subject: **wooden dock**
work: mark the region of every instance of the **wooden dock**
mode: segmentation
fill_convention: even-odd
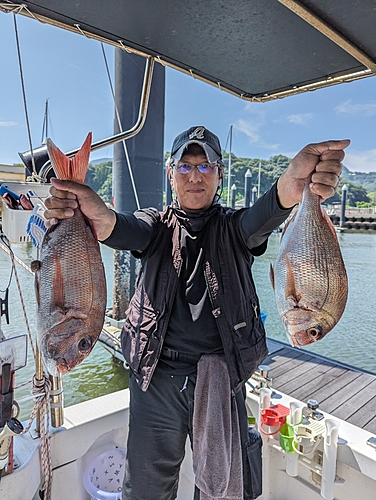
[[[269,375],[272,379],[271,387],[275,390],[282,392],[304,402],[311,398],[318,401],[320,409],[352,424],[376,434],[376,375],[335,361],[331,359],[296,348],[291,347],[283,342],[268,339],[269,355],[263,363],[270,367]]]
[[[269,375],[272,379],[271,389],[282,392],[303,402],[313,399],[318,401],[320,409],[370,432],[376,434],[376,375],[335,361],[329,358],[300,349],[291,347],[284,342],[268,339],[267,340],[270,355],[262,362],[270,367]],[[118,362],[125,363],[120,347],[120,329],[106,325],[98,341],[107,349]]]

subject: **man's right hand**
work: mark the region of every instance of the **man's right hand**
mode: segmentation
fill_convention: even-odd
[[[46,226],[48,227],[57,223],[59,219],[69,218],[73,216],[75,208],[79,207],[83,213],[91,223],[93,229],[98,240],[103,241],[108,238],[111,234],[116,222],[116,216],[114,212],[108,208],[99,195],[88,186],[69,181],[51,178],[52,187],[50,189],[50,196],[44,202],[47,209],[43,215],[47,220]]]

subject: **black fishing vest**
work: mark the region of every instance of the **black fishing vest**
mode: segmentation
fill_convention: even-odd
[[[208,232],[205,254],[205,276],[212,306],[212,310],[222,341],[232,387],[236,393],[267,355],[265,332],[260,316],[260,309],[251,272],[253,257],[240,236],[238,219],[242,211],[219,206],[217,213],[213,215],[203,230]],[[182,260],[180,245],[180,224],[170,206],[161,214],[151,243],[141,257],[141,266],[135,293],[130,302],[121,336],[123,354],[141,389],[146,392],[160,355],[177,289]]]

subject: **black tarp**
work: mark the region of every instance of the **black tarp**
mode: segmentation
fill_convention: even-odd
[[[331,84],[330,79],[368,70],[366,66],[277,0],[34,0],[29,2],[12,1],[12,5],[24,3],[32,14],[44,16],[49,22],[62,23],[61,27],[76,30],[82,30],[112,43],[122,42],[125,46],[159,58],[168,64],[193,74],[224,89],[250,99],[290,90],[300,86],[322,81]],[[304,0],[298,3],[307,8],[363,52],[376,63],[376,0]]]

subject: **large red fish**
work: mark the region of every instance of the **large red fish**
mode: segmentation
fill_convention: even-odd
[[[303,198],[298,210],[285,227],[282,235],[279,252],[275,262],[271,269],[271,278],[276,300],[277,308],[291,345],[303,346],[320,340],[337,324],[343,313],[347,301],[348,287],[347,276],[335,229],[328,215],[321,205],[319,196],[311,193],[308,180],[303,193]]]
[[[105,274],[98,242],[88,221],[78,207],[72,218],[60,220],[57,224],[50,227],[44,237],[41,247],[40,260],[33,263],[37,303],[37,318],[38,344],[44,364],[50,374],[56,375],[58,371],[65,373],[73,368],[89,355],[100,335],[104,320],[106,304],[106,285]],[[67,157],[48,138],[47,145],[48,151],[56,176],[60,179],[84,183],[87,171],[90,153],[91,132],[87,137],[81,149],[72,160]]]

